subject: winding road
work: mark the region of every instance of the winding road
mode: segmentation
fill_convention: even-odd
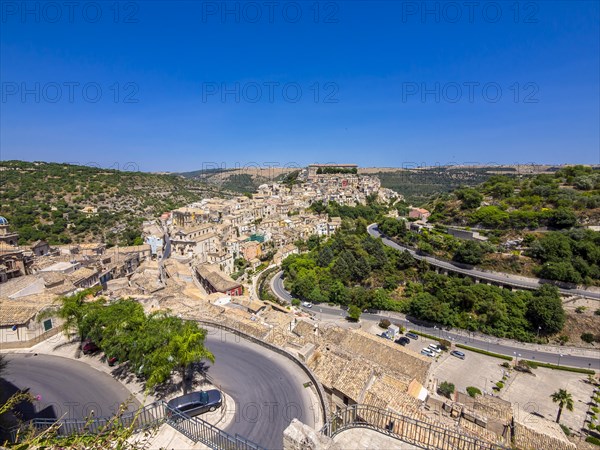
[[[224,430],[233,435],[237,434],[267,449],[279,449],[283,447],[283,432],[294,417],[311,426],[317,424],[322,414],[310,387],[306,388],[302,385],[310,381],[302,369],[283,356],[228,332],[208,328],[206,345],[215,356],[215,364],[209,366],[207,373],[211,381],[228,394],[236,402],[234,415]],[[57,356],[28,353],[22,354],[7,354],[9,365],[2,383],[6,393],[10,395],[18,389],[28,389],[33,396],[40,395],[41,400],[20,409],[24,419],[39,418],[61,418],[82,419],[88,417],[93,409],[95,417],[109,417],[117,412],[120,404],[129,399],[130,393],[122,384],[109,375],[94,369],[84,362]],[[134,410],[140,405],[134,399],[129,409]]]
[[[6,373],[1,381],[6,393],[10,395],[18,389],[28,389],[34,397],[40,395],[40,400],[18,408],[26,421],[33,418],[68,419],[83,419],[90,416],[93,410],[94,417],[109,417],[117,413],[121,404],[130,398],[130,392],[119,382],[109,375],[94,369],[84,362],[58,356],[28,353],[11,353],[6,355],[8,362]],[[139,406],[139,402],[133,398],[128,409],[135,410]]]
[[[279,449],[283,447],[283,432],[294,417],[310,426],[314,426],[321,414],[316,403],[313,409],[309,387],[304,389],[303,383],[310,381],[305,373],[288,359],[283,356],[228,332],[209,328],[206,345],[215,356],[215,363],[207,370],[211,380],[236,401],[235,417],[224,430],[231,434],[238,434],[268,449]]]
[[[405,315],[398,313],[380,312],[376,314],[366,313],[361,314],[361,320],[367,320],[378,321],[382,319],[388,319],[398,321],[408,329],[412,329],[458,343],[464,344],[476,348],[513,357],[523,358],[543,362],[581,368],[600,370],[600,350],[596,351],[596,356],[568,354],[566,353],[579,351],[579,349],[564,348],[560,351],[552,351],[537,345],[519,343],[515,341],[503,340],[490,336],[483,336],[461,330],[445,330],[432,326],[425,326],[411,322]],[[346,312],[339,307],[334,307],[321,304],[316,304],[310,309],[302,307],[303,310],[311,314],[316,320],[331,320],[346,316]],[[285,288],[283,282],[283,272],[279,272],[271,279],[271,287],[276,296],[288,303],[294,298]]]
[[[392,248],[402,251],[408,251],[415,259],[425,261],[431,265],[441,269],[473,277],[493,283],[513,287],[519,289],[529,289],[534,290],[540,287],[543,281],[536,278],[527,278],[499,272],[492,272],[484,271],[474,268],[469,268],[459,267],[451,262],[427,256],[417,254],[413,249],[398,244],[382,235],[378,229],[376,224],[372,224],[367,227],[368,233],[372,236],[381,238],[383,243]],[[559,288],[560,292],[565,295],[575,295],[596,300],[600,300],[600,292],[597,292],[584,289],[572,288],[574,289]]]

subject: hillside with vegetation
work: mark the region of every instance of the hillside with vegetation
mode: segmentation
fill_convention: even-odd
[[[161,214],[207,196],[218,196],[222,192],[214,186],[173,175],[154,174],[135,171],[122,171],[75,165],[55,163],[11,161],[1,161],[0,166],[0,214],[8,219],[12,230],[20,234],[19,244],[24,245],[42,239],[52,244],[62,244],[100,241],[112,245],[132,245],[141,243],[141,225],[144,220],[155,219]]]
[[[463,187],[430,202],[427,206],[432,212],[428,222],[435,226],[429,229],[425,228],[418,232],[408,231],[402,222],[389,218],[380,221],[380,229],[389,236],[424,253],[466,264],[479,266],[488,269],[508,272],[574,284],[600,285],[600,233],[587,227],[600,224],[600,171],[589,167],[571,166],[562,169],[553,174],[545,174],[524,178],[494,176],[475,188]],[[480,232],[488,241],[464,241],[448,234],[448,227]]]
[[[381,180],[382,187],[391,189],[403,195],[406,200],[415,205],[420,205],[463,186],[474,186],[480,184],[499,173],[504,173],[514,176],[519,176],[524,171],[517,167],[454,167],[450,166],[444,167],[440,166],[428,168],[387,170],[372,168],[358,170],[361,174],[377,176]]]
[[[308,253],[289,256],[282,264],[287,288],[298,298],[314,302],[329,302],[346,306],[355,305],[361,310],[371,308],[403,312],[415,318],[447,326],[482,332],[496,336],[531,342],[538,340],[538,331],[542,340],[561,331],[565,322],[565,315],[556,286],[545,285],[537,291],[513,291],[483,284],[478,284],[467,278],[441,275],[431,271],[426,263],[417,261],[407,252],[400,252],[384,245],[381,240],[366,234],[367,220],[360,218],[355,220],[345,219],[342,228],[332,237],[324,242],[315,236],[308,240]]]

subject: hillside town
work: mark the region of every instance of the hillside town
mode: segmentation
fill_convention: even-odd
[[[338,412],[350,405],[367,404],[413,418],[458,439],[471,439],[489,446],[514,444],[519,448],[532,448],[535,442],[544,442],[544,449],[575,449],[555,422],[538,418],[534,426],[523,419],[518,408],[488,392],[475,399],[461,394],[452,400],[432,396],[439,385],[431,358],[377,336],[367,329],[347,327],[334,323],[316,321],[312,315],[289,304],[260,300],[256,285],[260,274],[279,265],[287,256],[301,252],[299,244],[313,236],[328,237],[342,226],[341,218],[313,212],[309,207],[317,201],[349,206],[363,205],[372,199],[392,205],[403,197],[381,186],[377,178],[357,175],[353,165],[312,165],[299,174],[299,184],[274,183],[261,185],[255,194],[228,199],[210,198],[165,213],[155,221],[144,222],[144,245],[108,248],[102,243],[50,246],[46,241],[38,241],[28,247],[17,246],[18,238],[5,218],[0,217],[0,334],[4,348],[28,347],[60,331],[63,322],[53,317],[46,318],[42,314],[59,298],[93,287],[100,287],[107,299],[132,298],[141,303],[147,312],[170,311],[181,317],[207,323],[216,323],[283,349],[303,361],[314,373],[327,394],[328,409]],[[418,223],[426,223],[429,211],[412,207],[408,215]],[[418,442],[421,430],[410,427],[402,432]]]

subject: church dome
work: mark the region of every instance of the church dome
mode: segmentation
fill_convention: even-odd
[[[8,225],[8,222],[6,218],[2,216],[0,216],[0,225]]]

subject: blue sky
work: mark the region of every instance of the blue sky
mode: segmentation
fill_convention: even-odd
[[[269,3],[261,0],[256,2],[173,1],[111,2],[77,2],[72,8],[63,2],[2,2],[0,75],[1,79],[0,158],[88,163],[121,168],[131,161],[144,171],[184,171],[216,166],[271,165],[303,165],[313,162],[355,162],[362,166],[390,166],[485,163],[600,163],[600,1],[537,2],[483,1],[470,9],[464,2],[346,1],[310,1]]]

